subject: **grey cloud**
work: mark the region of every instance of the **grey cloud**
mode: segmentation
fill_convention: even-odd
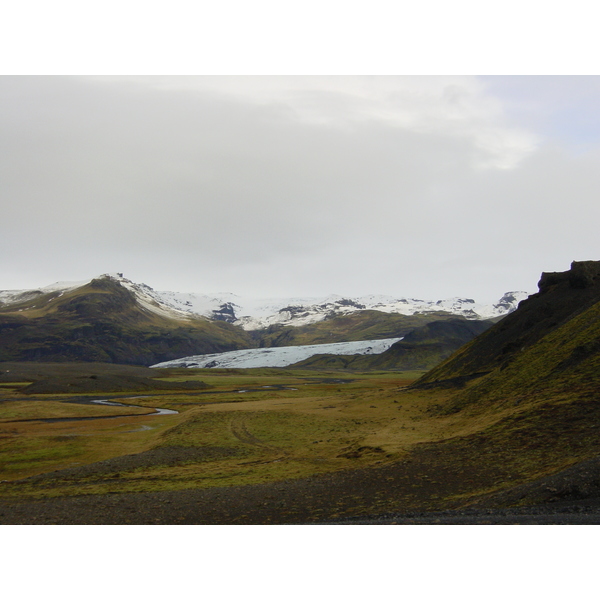
[[[122,271],[157,288],[203,292],[220,290],[260,295],[392,293],[433,298],[464,294],[487,300],[517,286],[530,290],[541,269],[561,268],[595,249],[592,223],[597,217],[597,154],[568,158],[558,150],[528,150],[511,169],[475,168],[482,138],[468,134],[477,122],[488,119],[490,136],[502,126],[486,103],[461,108],[463,119],[474,118],[454,136],[446,121],[437,127],[402,127],[378,116],[375,100],[338,91],[295,90],[302,102],[275,95],[271,103],[262,91],[259,100],[213,88],[160,89],[134,81],[69,78],[0,78],[0,171],[3,215],[0,240],[2,288],[47,284],[55,280],[87,278],[105,271]],[[334,115],[344,102],[346,124],[314,118],[315,114]],[[508,123],[504,140],[530,138]],[[368,118],[352,119],[353,115],[366,103]],[[437,99],[422,114],[438,114]],[[311,119],[297,111],[311,105]],[[381,112],[391,110],[387,100]]]

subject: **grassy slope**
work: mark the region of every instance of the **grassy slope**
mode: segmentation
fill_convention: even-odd
[[[549,334],[564,326],[568,327],[571,320],[581,314],[600,301],[600,263],[591,261],[579,263],[574,262],[570,271],[563,273],[544,273],[539,283],[540,291],[520,303],[518,310],[510,314],[486,332],[461,349],[449,359],[426,375],[419,383],[424,384],[433,384],[438,381],[469,377],[475,374],[506,368],[516,357]]]
[[[354,341],[402,337],[416,328],[438,320],[456,319],[456,317],[447,313],[438,313],[409,315],[392,314],[371,310],[366,310],[342,316],[338,316],[326,319],[317,323],[297,327],[274,325],[262,331],[252,332],[259,346],[263,347],[278,346],[305,345],[346,341]]]
[[[523,406],[537,404],[562,397],[594,397],[600,383],[600,302],[592,306],[513,356],[511,360],[492,370],[488,374],[474,380],[456,396],[455,406],[476,405],[480,408],[491,407],[498,409],[511,403]],[[427,381],[431,376],[430,372],[420,381]],[[444,365],[442,373],[448,373],[448,365]]]
[[[511,472],[511,479],[499,484],[498,489],[511,485],[511,480],[541,477],[600,454],[598,432],[600,421],[600,278],[593,274],[583,286],[576,266],[569,272],[542,278],[540,293],[526,301],[519,310],[460,350],[443,364],[429,372],[415,384],[413,393],[427,393],[432,398],[442,393],[445,398],[429,407],[433,418],[456,415],[484,425],[478,433],[452,441],[448,448],[453,453],[474,453],[481,450],[489,467],[495,465]],[[589,275],[590,265],[584,264]],[[569,495],[563,490],[561,498]]]
[[[403,340],[397,342],[386,351],[377,355],[351,356],[316,355],[301,362],[294,366],[301,368],[335,368],[356,370],[387,369],[404,371],[409,370],[429,370],[451,355],[456,350],[491,326],[491,321],[470,321],[465,319],[455,318],[454,319],[434,321],[407,333]]]
[[[60,296],[56,293],[44,295],[24,303],[0,309],[0,361],[87,361],[147,365],[192,354],[216,352],[250,347],[254,344],[247,333],[226,323],[209,321],[201,318],[182,320],[169,319],[143,309],[128,290],[109,280],[94,280],[89,284]]]

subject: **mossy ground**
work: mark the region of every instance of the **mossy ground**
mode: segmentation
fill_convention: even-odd
[[[467,504],[476,498],[549,473],[600,452],[596,428],[600,423],[600,412],[594,400],[578,392],[520,403],[515,399],[454,409],[471,390],[411,390],[407,388],[422,372],[349,372],[272,369],[176,370],[163,370],[165,380],[176,381],[195,379],[213,386],[206,390],[113,395],[117,401],[139,408],[74,404],[71,396],[52,397],[36,396],[24,400],[17,387],[3,386],[0,396],[0,499],[11,502],[40,498],[212,489],[292,481],[319,475],[371,470],[377,483],[371,494],[357,490],[355,499],[335,500],[339,515],[407,508],[439,509]],[[180,411],[174,415],[147,415],[155,407]],[[40,419],[71,417],[81,420],[45,422]],[[142,463],[127,457],[143,455],[149,459]],[[117,418],[84,419],[97,416]]]
[[[122,393],[114,399],[140,408],[74,404],[68,395],[49,399],[39,396],[25,399],[9,387],[4,386],[0,406],[0,477],[3,481],[3,495],[29,495],[40,496],[77,493],[83,489],[88,493],[186,488],[261,482],[305,476],[346,468],[354,462],[344,455],[363,445],[361,440],[384,428],[398,409],[393,399],[385,397],[398,387],[411,381],[416,374],[405,376],[387,373],[359,375],[343,384],[334,374],[277,370],[250,370],[246,372],[171,372],[168,380],[199,379],[213,386],[208,392],[146,394],[124,398]],[[230,447],[239,451],[233,456],[208,463],[140,469],[119,474],[119,481],[114,483],[114,473],[107,477],[77,477],[56,487],[26,482],[26,477],[76,467],[157,447]],[[151,408],[168,408],[180,411],[178,415],[126,417],[92,420],[83,418],[149,412]],[[398,451],[394,445],[389,451],[378,450],[372,455],[359,456],[361,464],[371,464]],[[82,418],[63,422],[43,422],[50,418]],[[379,414],[372,402],[386,407],[385,414]]]

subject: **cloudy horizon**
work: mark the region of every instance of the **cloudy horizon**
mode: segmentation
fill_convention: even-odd
[[[512,289],[534,293],[541,271],[565,271],[573,260],[598,260],[597,245],[600,145],[600,77],[590,76],[487,77],[455,76],[199,76],[195,77],[1,76],[0,81],[0,137],[2,197],[0,290],[42,287],[58,281],[85,280],[106,272],[123,272],[126,278],[163,290],[204,293],[229,292],[244,296],[273,297],[382,294],[433,299],[463,296],[490,303]]]

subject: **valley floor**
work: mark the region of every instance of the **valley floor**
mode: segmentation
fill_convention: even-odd
[[[375,372],[364,373],[301,371],[276,369],[230,370],[164,370],[154,392],[143,379],[144,390],[109,394],[24,394],[27,381],[4,382],[0,395],[0,524],[228,524],[371,523],[599,523],[600,463],[596,427],[600,414],[595,402],[575,400],[524,412],[513,403],[495,411],[442,411],[453,391],[411,391],[405,387],[421,373]],[[211,387],[161,390],[162,382],[181,383],[192,378]],[[103,367],[86,376],[78,365],[73,381],[88,377],[95,386],[102,379]],[[122,405],[101,405],[90,401],[110,397]],[[554,427],[561,422],[562,439],[557,437]],[[107,367],[112,383],[119,376]],[[68,385],[71,376],[61,376],[62,385]]]

